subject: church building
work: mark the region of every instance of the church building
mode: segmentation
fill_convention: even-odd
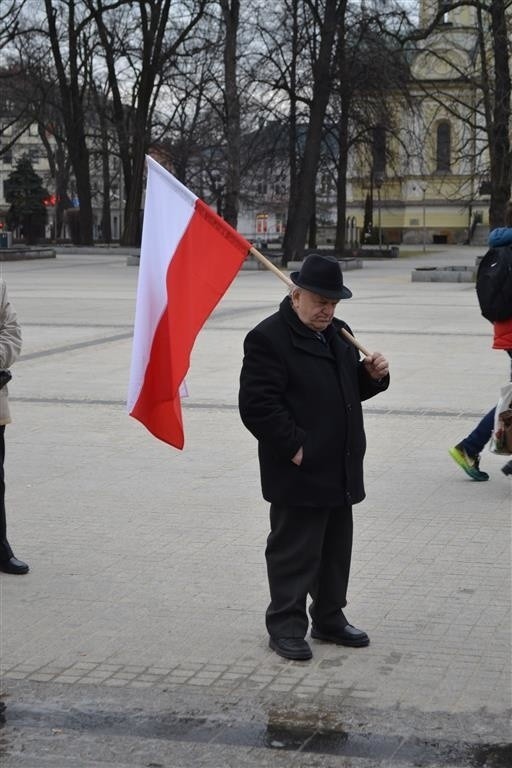
[[[356,219],[359,228],[364,219],[365,201],[370,193],[373,204],[373,226],[382,228],[383,242],[424,243],[483,243],[487,234],[489,197],[486,193],[486,166],[485,137],[479,126],[478,109],[480,96],[476,83],[480,59],[475,8],[470,5],[453,8],[442,0],[422,0],[420,4],[419,31],[428,29],[443,4],[446,10],[433,31],[423,39],[418,39],[408,54],[411,79],[407,97],[397,94],[396,101],[397,124],[374,134],[374,141],[380,142],[381,147],[373,147],[373,165],[365,177],[354,175],[349,181],[349,203],[347,215]]]

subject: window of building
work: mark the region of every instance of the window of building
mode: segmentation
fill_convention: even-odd
[[[264,213],[256,214],[256,234],[266,234],[268,230],[268,214]]]
[[[283,212],[279,212],[275,214],[276,226],[276,233],[280,234],[284,233],[285,229],[286,214]]]
[[[324,195],[330,194],[331,189],[331,176],[326,173],[322,173],[320,180],[320,193]]]
[[[8,165],[12,164],[13,160],[13,154],[11,149],[8,150],[2,154],[2,160],[4,165]]]
[[[2,94],[0,94],[0,114],[4,115],[8,115],[15,114],[16,106],[15,102]]]
[[[442,16],[440,20],[440,24],[452,24],[451,20],[450,15],[451,17],[452,4],[450,0],[439,0],[439,11],[442,12]]]
[[[437,126],[436,157],[436,171],[439,172],[445,173],[450,171],[451,161],[451,128],[450,123],[443,121]]]

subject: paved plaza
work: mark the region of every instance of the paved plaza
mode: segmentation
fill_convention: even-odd
[[[473,483],[447,453],[494,403],[509,374],[507,356],[491,348],[492,328],[480,315],[472,283],[412,283],[411,272],[417,266],[473,265],[482,248],[444,246],[398,259],[370,261],[344,275],[355,298],[341,303],[337,315],[346,320],[365,347],[383,352],[391,362],[390,390],[364,404],[368,449],[365,467],[367,499],[355,508],[355,541],[347,617],[371,635],[370,647],[352,650],[312,641],[313,661],[301,663],[282,660],[268,649],[263,616],[268,600],[264,554],[269,512],[261,497],[255,441],[238,420],[237,397],[243,338],[249,329],[278,306],[286,288],[276,276],[263,270],[242,270],[197,339],[187,380],[189,396],[184,402],[185,448],[182,453],[155,439],[125,411],[138,268],[119,249],[61,249],[54,260],[4,262],[1,267],[22,326],[25,345],[10,386],[14,422],[6,430],[8,536],[17,556],[29,562],[32,571],[22,578],[0,574],[0,699],[6,703],[6,723],[0,730],[1,768],[241,768],[302,766],[367,768],[452,765],[500,768],[511,765],[511,481],[499,471],[506,459],[484,452],[480,466],[491,474],[489,482]]]

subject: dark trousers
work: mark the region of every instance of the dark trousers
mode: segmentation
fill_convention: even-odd
[[[461,441],[469,457],[474,457],[480,454],[488,441],[490,440],[494,426],[495,410],[494,406],[479,422],[473,431],[465,438]]]
[[[495,406],[489,412],[484,415],[475,428],[467,437],[462,440],[464,448],[469,456],[474,457],[480,454],[487,443],[491,438],[494,426],[495,412]],[[512,380],[512,350],[505,350],[511,359],[511,382]]]
[[[345,606],[350,571],[353,531],[352,506],[328,507],[283,507],[272,504],[270,508],[270,532],[265,553],[271,600],[266,613],[266,624],[269,634],[274,637],[305,637],[308,627],[306,604],[308,593],[312,598],[310,613],[313,623],[320,629],[342,627],[347,623],[342,611]]]
[[[5,482],[4,473],[5,443],[4,437],[5,429],[5,425],[1,425],[0,428],[0,560],[9,560],[13,555],[12,551],[6,537],[6,523],[5,500]]]

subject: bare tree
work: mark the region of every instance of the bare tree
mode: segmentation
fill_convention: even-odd
[[[225,176],[225,155],[224,148],[225,138],[223,105],[219,105],[219,75],[216,65],[222,55],[222,47],[217,39],[211,39],[197,48],[193,56],[184,56],[177,59],[175,71],[161,89],[161,102],[166,105],[165,111],[160,110],[154,124],[152,146],[160,153],[167,157],[174,174],[186,185],[194,189],[200,197],[209,200],[214,192],[219,192],[218,178]]]
[[[288,128],[288,165],[289,197],[283,261],[302,256],[306,235],[315,211],[315,199],[314,190],[321,148],[323,125],[332,82],[336,28],[340,20],[340,4],[331,0],[312,2],[308,0],[285,0],[273,9],[266,8],[260,17],[258,31],[265,46],[257,65],[257,76],[260,86],[268,89],[265,107],[268,120]],[[282,141],[279,146],[282,158]]]
[[[13,41],[19,32],[25,4],[26,0],[5,0],[0,7],[0,50]]]
[[[511,97],[512,91],[510,69],[510,35],[507,29],[507,9],[510,4],[504,0],[492,0],[489,6],[479,3],[477,7],[480,53],[482,73],[482,91],[484,99],[490,163],[491,194],[489,216],[491,228],[503,225],[505,220],[505,210],[511,194],[512,171],[510,137],[511,133]],[[483,13],[487,8],[490,16],[491,50],[486,47]]]
[[[238,52],[237,47],[237,39],[240,16],[240,0],[220,0],[225,29],[224,52],[224,102],[226,141],[226,172],[223,216],[235,229],[237,224],[240,192],[240,149],[241,143],[240,108],[240,102],[238,90],[237,67]]]
[[[193,39],[186,44],[162,90],[163,102],[171,108],[166,129],[167,136],[165,141],[176,173],[183,180],[188,179],[201,196],[216,205],[218,211],[232,226],[237,227],[240,197],[247,201],[251,180],[246,173],[255,160],[248,149],[247,136],[254,132],[254,118],[258,111],[253,91],[251,61],[255,38],[250,13],[241,18],[239,2],[219,0],[217,8],[213,5]],[[244,183],[242,188],[241,181],[242,168],[244,172]],[[242,151],[242,129],[245,137]]]
[[[0,72],[0,107],[2,114],[2,123],[0,127],[0,155],[10,152],[16,143],[26,130],[32,119],[26,99],[18,99],[18,86],[23,77],[23,71],[19,65],[18,58],[15,54],[17,43],[21,35],[25,34],[27,30],[27,25],[24,15],[26,0],[12,0],[8,3],[4,1],[0,6],[0,50],[3,54],[3,66]]]
[[[63,121],[65,126],[68,151],[75,176],[80,207],[79,230],[79,240],[82,245],[91,244],[93,240],[93,218],[91,198],[90,163],[90,156],[86,130],[85,94],[88,87],[86,62],[84,57],[90,49],[82,47],[89,19],[82,14],[82,3],[78,0],[68,0],[58,3],[53,0],[44,0],[47,29],[59,86]]]
[[[101,234],[103,242],[108,243],[112,242],[111,209],[112,181],[111,174],[111,166],[112,150],[110,114],[109,95],[102,84],[100,84],[91,72],[90,81],[91,95],[98,123],[98,137],[95,143],[99,145],[102,184],[101,195],[102,204],[101,227]]]
[[[160,89],[181,47],[202,18],[206,0],[190,0],[190,4],[183,3],[171,21],[170,14],[172,5],[171,0],[155,0],[151,2],[124,0],[110,3],[99,0],[83,0],[94,19],[100,38],[112,101],[113,124],[118,136],[119,151],[123,171],[126,200],[124,229],[121,242],[128,245],[138,243],[140,236],[140,215],[145,157],[152,140],[152,127]],[[131,90],[129,104],[125,97],[127,85]]]
[[[283,245],[285,262],[302,257],[308,228],[314,211],[314,196],[325,116],[331,92],[333,71],[333,55],[336,38],[336,33],[345,12],[346,0],[326,0],[322,3],[315,3],[311,6],[318,32],[318,41],[314,41],[316,51],[313,60],[310,111],[309,121],[298,181],[297,199],[288,222]]]
[[[370,179],[370,200],[372,196],[371,178],[376,172],[375,141],[378,131],[398,143],[401,125],[396,116],[398,103],[404,109],[408,101],[407,89],[410,77],[409,68],[401,48],[396,42],[396,32],[404,22],[403,14],[395,9],[384,12],[371,12],[364,7],[345,10],[338,31],[336,61],[336,75],[334,81],[329,135],[334,137],[334,142],[326,141],[326,150],[333,148],[335,155],[333,164],[336,170],[337,209],[335,251],[339,254],[344,252],[346,222],[348,158],[356,149],[367,156]],[[383,157],[379,159],[382,175],[386,162],[393,166],[396,161],[389,149],[390,141],[383,141]]]
[[[54,237],[61,237],[64,210],[72,205],[68,195],[71,171],[66,129],[63,120],[63,114],[56,72],[48,53],[47,36],[40,34],[40,26],[35,24],[33,19],[19,17],[16,34],[9,43],[7,59],[9,66],[0,75],[4,79],[2,90],[6,101],[2,106],[3,125],[10,125],[8,140],[3,139],[0,153],[13,150],[29,127],[36,126],[49,166],[49,177],[47,184],[54,200]]]

